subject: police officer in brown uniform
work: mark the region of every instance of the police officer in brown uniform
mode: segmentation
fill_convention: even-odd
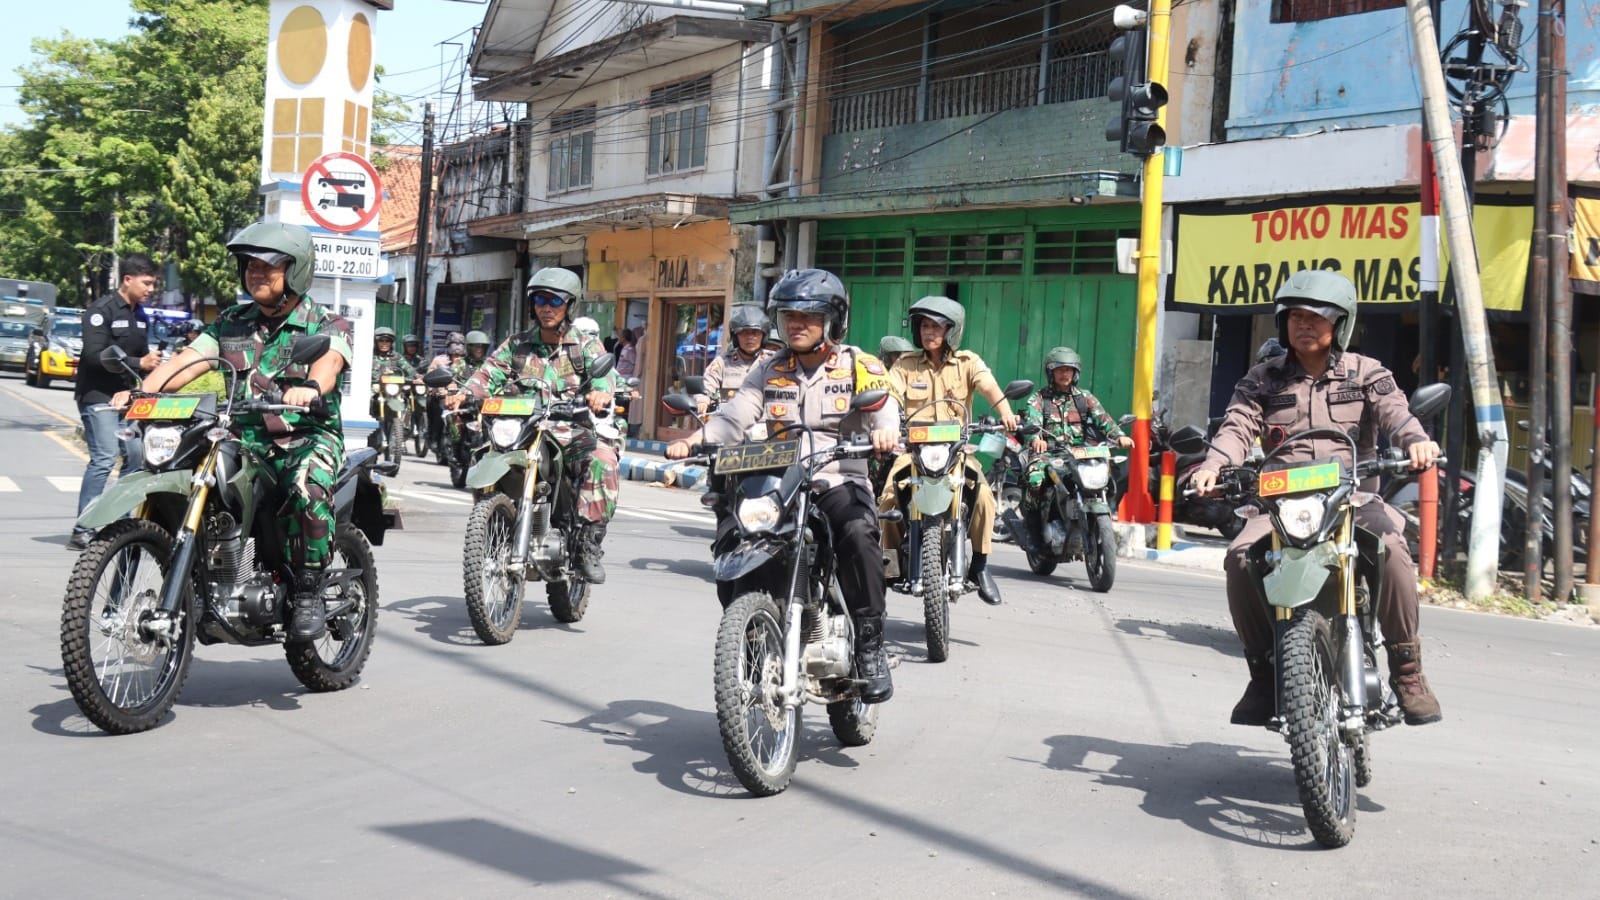
[[[1427,468],[1441,453],[1412,414],[1391,373],[1377,361],[1346,350],[1356,320],[1357,298],[1352,282],[1335,271],[1311,270],[1295,273],[1276,293],[1279,339],[1290,351],[1253,367],[1239,382],[1207,458],[1190,481],[1193,489],[1210,492],[1223,465],[1240,464],[1258,436],[1268,453],[1289,436],[1314,428],[1332,428],[1353,435],[1361,458],[1372,458],[1379,433],[1392,435],[1392,443],[1407,453],[1414,469]],[[1418,725],[1439,721],[1442,712],[1422,673],[1415,571],[1403,533],[1403,517],[1374,494],[1356,494],[1356,525],[1380,537],[1388,550],[1377,612],[1387,647],[1391,679],[1407,724]],[[1230,613],[1245,650],[1252,680],[1230,716],[1233,724],[1266,725],[1274,713],[1274,673],[1268,655],[1274,638],[1268,610],[1257,596],[1246,569],[1246,550],[1271,532],[1270,518],[1260,516],[1250,519],[1231,544],[1225,562]],[[1329,439],[1296,441],[1279,459],[1292,463],[1336,456],[1352,467],[1346,443]]]
[[[823,269],[789,271],[770,291],[768,305],[788,346],[752,369],[737,394],[721,405],[701,431],[667,447],[668,459],[686,458],[692,442],[741,443],[748,427],[764,421],[772,437],[799,436],[804,425],[813,439],[802,453],[826,449],[853,435],[868,434],[878,452],[892,451],[899,437],[899,408],[891,399],[874,411],[851,411],[849,402],[858,391],[888,389],[887,371],[874,356],[842,342],[847,329],[849,301],[840,279]],[[865,683],[861,697],[864,703],[884,702],[892,696],[892,682],[882,640],[885,582],[876,506],[869,485],[866,460],[836,460],[819,471],[815,480],[823,483],[815,504],[830,522],[844,600],[857,625],[856,669]]]
[[[959,349],[964,330],[965,311],[955,300],[944,297],[924,297],[911,306],[906,315],[917,351],[904,353],[889,372],[893,391],[904,407],[904,414],[922,422],[970,418],[975,397],[981,395],[993,405],[1007,431],[1015,431],[1019,421],[986,363],[975,352]],[[967,577],[977,585],[980,598],[993,606],[1003,602],[998,587],[986,566],[992,547],[996,502],[979,463],[969,454],[966,464],[969,534],[973,554]],[[904,470],[912,464],[909,452],[895,461],[879,499],[881,511],[896,508]],[[899,553],[902,529],[895,523],[884,524],[884,550]],[[929,403],[941,400],[960,401],[956,403]]]
[[[730,397],[739,389],[748,373],[757,365],[773,354],[764,345],[770,325],[768,318],[761,308],[753,305],[737,305],[732,312],[725,332],[732,340],[724,340],[729,346],[707,366],[703,376],[706,393],[693,396],[699,411],[703,415],[713,400],[721,401]]]

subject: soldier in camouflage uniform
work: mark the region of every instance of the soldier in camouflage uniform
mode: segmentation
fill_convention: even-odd
[[[372,397],[369,410],[372,417],[381,423],[383,419],[379,381],[380,377],[385,374],[399,374],[409,381],[417,377],[417,371],[403,356],[394,350],[395,334],[392,328],[381,326],[374,330],[374,347],[370,373],[371,377]]]
[[[526,392],[521,379],[537,380],[542,403],[574,399],[594,361],[606,353],[599,339],[581,338],[571,324],[575,309],[583,300],[581,280],[573,271],[559,268],[542,268],[528,282],[528,299],[538,326],[511,336],[484,361],[464,387],[479,400],[495,395],[517,396]],[[568,459],[578,486],[578,514],[585,524],[580,535],[578,566],[583,577],[593,585],[605,582],[602,543],[619,494],[619,453],[614,443],[600,439],[591,427],[579,430],[568,448]],[[616,377],[610,374],[591,383],[585,400],[594,414],[609,410],[618,384]],[[448,409],[460,406],[461,394],[445,398]]]
[[[1039,426],[1040,430],[1029,443],[1033,454],[1026,471],[1027,489],[1020,504],[1025,524],[1037,535],[1039,530],[1039,515],[1048,497],[1046,474],[1051,460],[1047,454],[1051,442],[1063,443],[1070,447],[1084,446],[1094,440],[1116,440],[1120,446],[1129,447],[1132,443],[1094,395],[1077,385],[1082,365],[1080,356],[1071,347],[1056,347],[1046,354],[1044,365],[1045,388],[1028,399],[1021,418],[1025,423]]]
[[[208,370],[192,363],[219,357],[249,374],[234,387],[240,399],[283,388],[282,403],[307,407],[322,398],[326,416],[290,411],[236,417],[244,447],[274,475],[283,503],[277,514],[285,527],[290,561],[296,573],[294,611],[288,635],[293,640],[314,640],[325,634],[325,609],[320,593],[321,573],[328,565],[336,522],[332,504],[334,482],[344,456],[338,383],[352,356],[350,324],[305,294],[313,281],[314,259],[310,233],[300,226],[265,221],[245,228],[227,246],[236,259],[244,289],[254,302],[239,304],[225,311],[186,348],[145,377],[144,389],[176,390]],[[333,339],[328,351],[308,366],[294,365],[289,356],[295,338],[326,333]]]
[[[402,339],[402,357],[411,368],[414,374],[420,376],[426,369],[429,360],[422,351],[421,341],[416,334],[406,334]]]

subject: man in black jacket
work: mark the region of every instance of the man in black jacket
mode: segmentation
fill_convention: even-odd
[[[148,256],[135,253],[122,257],[119,268],[120,288],[93,303],[84,313],[82,353],[76,379],[75,396],[90,457],[81,482],[78,503],[79,514],[102,493],[120,449],[123,475],[135,471],[142,464],[142,447],[136,440],[120,441],[116,438],[121,416],[108,404],[112,395],[128,387],[128,375],[123,369],[108,369],[99,358],[107,346],[120,346],[140,371],[150,371],[160,363],[160,355],[148,346],[148,316],[141,305],[157,288],[160,270]],[[75,528],[67,549],[83,550],[92,538],[92,530]]]

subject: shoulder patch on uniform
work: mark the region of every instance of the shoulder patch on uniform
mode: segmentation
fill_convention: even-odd
[[[1263,406],[1270,409],[1287,408],[1297,405],[1298,398],[1293,394],[1281,394],[1264,398],[1262,402]]]
[[[883,366],[873,357],[867,354],[856,352],[854,362],[854,370],[855,378],[854,389],[856,393],[873,390],[890,390],[891,385]]]
[[[1373,392],[1379,395],[1387,395],[1392,393],[1397,390],[1397,386],[1392,376],[1387,374],[1372,382],[1369,387]]]
[[[888,374],[880,359],[871,354],[864,353],[857,351],[857,358],[858,365],[865,368],[869,373],[881,375]]]
[[[103,315],[98,312],[91,314],[89,321],[92,326],[98,326],[103,324],[105,320]]]

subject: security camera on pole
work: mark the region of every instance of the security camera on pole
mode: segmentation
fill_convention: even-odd
[[[1162,182],[1164,160],[1166,87],[1148,76],[1167,73],[1171,0],[1151,0],[1149,13],[1122,4],[1114,8],[1113,23],[1123,32],[1110,43],[1109,58],[1121,71],[1110,83],[1108,97],[1119,104],[1119,116],[1107,124],[1106,139],[1119,143],[1120,150],[1143,158],[1140,232],[1138,254],[1137,325],[1133,401],[1134,422],[1128,486],[1119,511],[1121,520],[1147,524],[1155,518],[1155,506],[1149,492],[1149,456],[1155,368],[1158,291],[1161,256]]]

